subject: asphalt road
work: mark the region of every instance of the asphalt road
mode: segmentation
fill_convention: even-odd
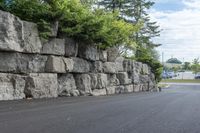
[[[64,98],[44,100],[14,101],[4,102],[0,102],[0,133],[200,133],[200,85],[172,85],[172,87],[157,93],[144,93],[99,97]]]

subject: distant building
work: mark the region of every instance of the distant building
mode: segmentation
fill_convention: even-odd
[[[165,64],[164,62],[164,66],[168,68],[171,68],[176,67],[176,68],[180,67],[181,69],[182,63],[182,62],[176,58],[171,58],[167,60]]]

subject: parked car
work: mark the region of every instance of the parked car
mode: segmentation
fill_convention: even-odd
[[[198,74],[193,78],[197,79],[200,79],[200,74]]]
[[[165,79],[171,78],[171,77],[168,73],[164,72],[162,74],[162,78]]]
[[[176,77],[175,76],[174,72],[169,72],[166,74],[168,74],[170,78]]]

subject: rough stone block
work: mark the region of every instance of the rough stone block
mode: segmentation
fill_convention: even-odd
[[[38,31],[37,24],[30,22],[23,21],[23,41],[24,43],[23,52],[28,53],[40,53],[40,52],[42,48],[42,46]]]
[[[138,84],[140,83],[140,77],[138,73],[134,73],[132,81],[134,81],[131,83]]]
[[[91,71],[95,73],[102,73],[103,71],[103,63],[100,61],[94,61],[96,62],[92,62],[92,66]]]
[[[91,78],[89,74],[76,74],[75,77],[76,85],[78,90],[84,93],[91,94]]]
[[[116,86],[110,86],[106,88],[107,95],[110,95],[115,94],[115,90]]]
[[[45,71],[45,67],[47,59],[47,57],[46,56],[38,55],[33,55],[17,53],[13,53],[1,52],[0,55],[0,61],[1,63],[0,68],[0,72],[5,72],[22,73],[39,72],[43,72]]]
[[[63,59],[62,57],[50,56],[49,55],[46,65],[46,70],[47,72],[60,73],[66,73],[64,60]]]
[[[91,64],[87,61],[83,59],[79,58],[72,57],[74,58],[70,58],[72,59],[74,64],[73,63],[73,68],[72,72],[75,73],[86,73],[90,72]]]
[[[140,84],[136,84],[138,85],[134,85],[134,92],[138,92],[142,91],[142,85]]]
[[[116,74],[109,74],[108,77],[108,85],[111,86],[115,86],[120,85],[119,79],[117,78]]]
[[[22,21],[17,17],[7,12],[1,11],[0,12],[0,50],[7,51],[16,51],[21,52],[23,51],[22,46],[23,48],[23,40],[22,25]]]
[[[25,91],[24,91],[27,97],[38,98],[42,98],[57,97],[58,95],[58,90],[57,92],[58,87],[57,78],[57,74],[42,73],[38,74],[34,73],[30,73],[26,80],[26,86]]]
[[[58,95],[61,96],[78,96],[80,95],[78,90],[77,89],[76,85],[75,80],[72,74],[62,74],[58,76]]]
[[[60,55],[65,55],[65,40],[63,39],[53,38],[51,39],[47,42],[43,44],[42,51],[41,53],[45,54]]]
[[[123,61],[124,63],[124,58],[122,57],[117,57],[115,61],[117,70],[119,72],[123,72],[124,70]]]
[[[63,58],[63,60],[65,64],[65,68],[66,72],[72,72],[74,67],[74,63],[73,59],[69,58]]]
[[[124,91],[127,93],[133,92],[133,87],[134,89],[133,85],[125,85],[124,87]]]
[[[128,73],[126,72],[121,72],[117,74],[117,78],[118,78],[121,85],[131,84],[132,82],[132,80],[128,78]]]
[[[116,94],[121,94],[125,92],[125,87],[123,86],[116,86],[115,91]]]
[[[24,55],[26,54],[23,54],[22,58],[23,59],[23,56],[26,57],[24,58],[25,59],[20,61],[22,62],[18,63],[20,62],[16,63],[19,65],[19,64],[23,64],[21,63],[24,61],[27,62],[28,66],[27,71],[22,71],[27,69],[22,69],[21,67],[21,70],[22,72],[27,73],[27,72],[30,73],[32,72],[33,73],[45,72],[45,68],[47,60],[47,56],[37,55],[39,54],[35,55],[27,55],[27,57]],[[20,67],[21,66],[17,67],[20,68]],[[25,67],[24,65],[23,67]]]
[[[143,64],[140,62],[134,62],[134,73],[142,74],[142,70]]]
[[[106,88],[108,84],[108,80],[107,75],[102,73],[97,73],[99,74],[92,73],[91,75],[90,73],[91,79],[91,88],[94,89],[99,89]]]
[[[115,61],[118,56],[119,58],[119,52],[117,48],[115,47],[108,49],[107,52],[107,58],[108,62],[114,62]]]
[[[78,53],[78,43],[72,39],[68,38],[65,38],[65,56],[70,57],[76,57]]]
[[[25,97],[24,91],[25,87],[25,77],[23,76],[12,74],[0,73],[0,100],[13,100],[26,98]]]
[[[78,56],[87,60],[94,61],[100,60],[99,59],[99,52],[97,51],[97,47],[94,45],[89,45],[80,43],[79,45]]]
[[[114,62],[107,62],[103,63],[103,70],[105,73],[112,74],[118,73],[116,65]]]
[[[124,71],[129,72],[133,72],[134,70],[134,62],[132,60],[126,59],[125,59],[123,63],[124,69]]]
[[[100,61],[105,62],[107,62],[107,56],[108,58],[107,51],[105,50],[100,50],[99,53],[99,57]]]
[[[146,75],[151,74],[149,72],[149,68],[147,64],[143,64],[142,67],[142,74]]]
[[[145,84],[145,83],[149,83],[150,80],[148,75],[139,75],[140,81],[140,83]]]
[[[92,91],[91,95],[96,96],[102,96],[107,94],[106,91],[106,89],[96,89]]]

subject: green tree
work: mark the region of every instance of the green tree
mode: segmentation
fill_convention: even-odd
[[[200,69],[199,58],[195,58],[193,61],[193,63],[191,67],[192,70],[194,74],[198,74],[196,73],[200,72]]]
[[[124,6],[124,5],[126,2],[126,0],[103,0],[99,2],[98,3],[99,6],[103,6],[104,8],[105,9],[109,11],[115,12],[116,10],[121,11]]]
[[[137,43],[139,47],[143,47],[153,51],[154,48],[158,46],[159,46],[159,44],[155,44],[152,40],[153,37],[156,37],[160,35],[159,33],[160,33],[159,27],[156,22],[151,22],[150,18],[147,12],[148,8],[149,10],[152,5],[153,7],[154,2],[143,0],[134,0],[131,5],[135,8],[128,10],[128,14],[130,14],[130,17],[134,17],[136,23],[141,22],[143,23],[143,26],[140,31],[136,33],[135,37],[136,43]],[[136,57],[141,56],[141,55],[138,49],[136,52]]]
[[[184,70],[190,70],[191,69],[190,62],[184,62],[183,67]]]

